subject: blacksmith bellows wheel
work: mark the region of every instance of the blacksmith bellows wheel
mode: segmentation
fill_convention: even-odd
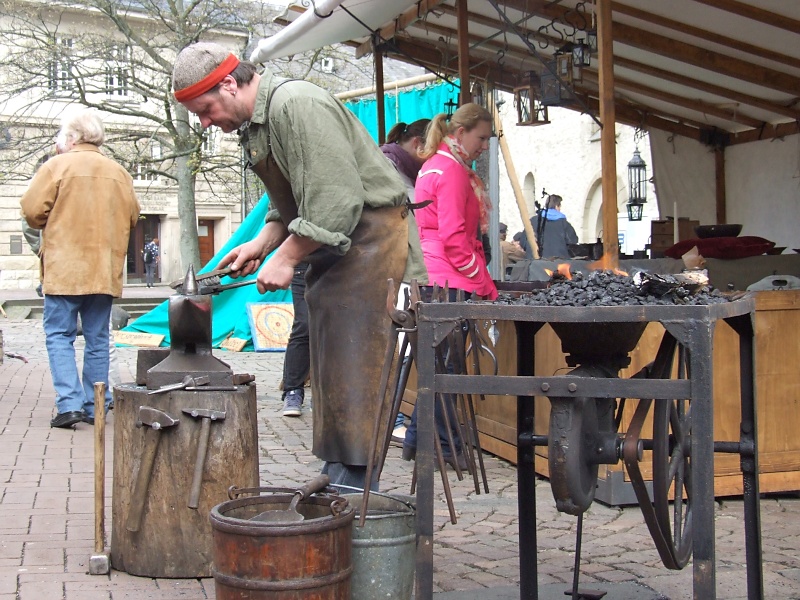
[[[623,458],[646,522],[665,567],[681,570],[688,562],[692,551],[691,519],[691,421],[688,399],[640,399],[633,418],[623,439],[618,434],[621,412],[626,399],[598,398],[581,395],[581,378],[616,378],[619,370],[629,363],[627,355],[637,344],[643,330],[636,324],[618,323],[609,328],[606,323],[577,326],[570,324],[552,324],[562,343],[570,365],[579,365],[568,374],[577,380],[567,388],[576,395],[567,397],[550,397],[551,406],[548,453],[551,486],[558,511],[578,516],[588,509],[595,496],[599,464],[616,464]],[[678,354],[678,378],[686,378],[685,357],[675,338],[666,333],[655,360],[633,378],[668,379],[672,377],[674,357]],[[639,466],[644,449],[653,451],[652,497]],[[642,428],[653,406],[653,439],[642,439]]]

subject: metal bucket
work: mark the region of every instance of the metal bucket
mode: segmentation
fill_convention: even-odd
[[[236,498],[213,507],[210,514],[213,537],[213,573],[217,600],[297,600],[308,598],[323,600],[351,600],[352,551],[351,529],[356,510],[342,498],[331,494],[315,494],[299,502],[296,510],[305,517],[303,521],[279,523],[248,520],[266,510],[287,510],[295,491],[288,488],[254,488],[238,490],[234,489],[230,495],[269,491],[270,495]]]
[[[351,587],[353,600],[372,599],[410,600],[414,584],[416,537],[416,513],[413,496],[381,494],[373,490],[370,494],[364,528],[358,526],[358,518],[353,522],[352,531],[353,574]],[[362,496],[361,492],[343,495],[360,515]]]

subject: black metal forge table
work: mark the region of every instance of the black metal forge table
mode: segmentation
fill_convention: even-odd
[[[517,395],[517,464],[520,552],[520,598],[538,600],[534,445],[547,445],[547,438],[534,433],[534,395],[565,402],[581,397],[615,403],[617,399],[637,399],[639,405],[668,406],[660,440],[656,427],[652,440],[640,440],[630,433],[610,438],[615,462],[623,458],[630,471],[643,449],[665,448],[668,478],[660,484],[662,500],[669,500],[670,489],[689,491],[689,502],[672,502],[677,512],[660,528],[665,502],[652,509],[645,491],[643,513],[665,565],[674,569],[683,567],[693,553],[693,590],[695,600],[716,600],[714,496],[714,451],[739,453],[743,479],[748,599],[763,600],[761,553],[754,354],[755,301],[749,295],[735,301],[699,306],[671,305],[588,307],[532,306],[515,303],[417,303],[416,310],[418,339],[417,354],[418,381],[417,514],[416,599],[424,600],[432,598],[433,566],[434,397],[436,393]],[[562,340],[564,351],[573,355],[575,365],[607,360],[602,354],[628,354],[636,345],[643,330],[649,322],[659,322],[665,329],[665,338],[683,356],[683,374],[671,379],[672,365],[626,379],[598,376],[593,366],[580,377],[573,375],[535,375],[534,337],[545,324],[550,324]],[[462,319],[478,321],[514,321],[517,333],[517,376],[447,374],[435,373],[435,349]],[[713,337],[716,324],[722,319],[738,334],[740,355],[741,425],[739,442],[715,442],[713,426]],[[673,403],[678,400],[691,408],[690,415],[676,414]],[[662,362],[662,347],[651,365]],[[612,339],[621,331],[622,341]]]

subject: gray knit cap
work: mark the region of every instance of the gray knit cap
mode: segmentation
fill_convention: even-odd
[[[178,91],[188,87],[198,82],[208,75],[217,67],[231,54],[230,50],[218,44],[209,42],[198,42],[184,48],[178,55],[174,63],[172,80],[173,90]]]

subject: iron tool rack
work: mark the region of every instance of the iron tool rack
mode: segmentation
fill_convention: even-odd
[[[684,552],[686,544],[693,555],[694,598],[716,600],[714,496],[714,451],[739,453],[743,479],[748,600],[763,599],[754,357],[754,299],[748,295],[735,301],[701,306],[672,305],[595,307],[528,306],[521,304],[483,303],[416,303],[418,340],[417,355],[418,380],[417,517],[416,599],[432,599],[433,580],[433,497],[434,447],[433,402],[436,393],[517,395],[517,462],[520,551],[520,597],[525,600],[538,600],[537,548],[534,447],[545,443],[534,432],[534,395],[563,399],[579,394],[585,397],[648,399],[656,406],[680,398],[691,407],[691,424],[684,440],[667,444],[673,449],[680,448],[692,462],[686,478],[691,491],[691,527],[683,530],[689,540],[680,540],[680,530],[673,541],[665,531],[666,541],[655,539],[664,560],[665,555]],[[665,339],[671,337],[685,358],[685,378],[632,377],[628,379],[593,377],[578,378],[567,375],[536,375],[534,365],[534,336],[546,324],[575,333],[602,323],[625,329],[624,324],[640,324],[642,329],[650,322],[660,322],[665,329]],[[445,374],[435,372],[435,349],[462,319],[478,321],[514,321],[517,333],[517,376]],[[722,319],[738,334],[740,351],[741,425],[739,442],[715,442],[713,436],[713,336],[716,323]]]

